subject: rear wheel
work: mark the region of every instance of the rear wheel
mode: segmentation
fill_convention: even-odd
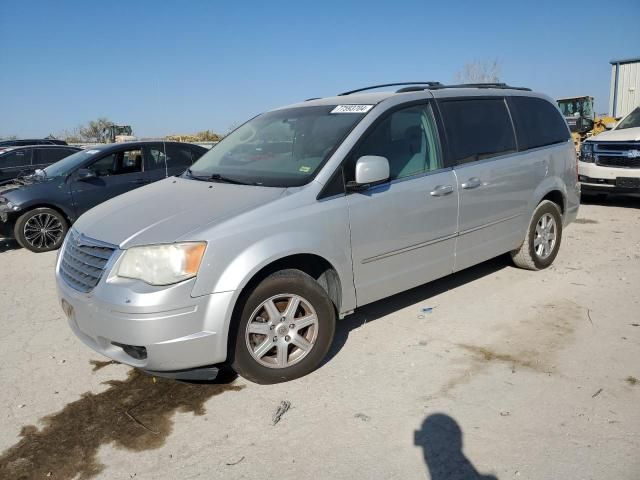
[[[49,251],[58,249],[61,245],[68,230],[68,223],[64,216],[57,211],[50,208],[37,208],[23,214],[16,222],[14,229],[15,238],[22,247],[37,253]]]
[[[543,200],[536,208],[533,215],[523,243],[518,250],[511,252],[512,258],[516,266],[527,269],[534,270],[540,270],[546,268],[552,264],[558,252],[560,246],[562,235],[562,217],[558,205],[548,200]]]
[[[249,295],[242,309],[237,330],[232,366],[234,370],[247,379],[262,384],[269,384],[287,381],[306,375],[318,367],[329,350],[334,336],[336,315],[334,306],[324,290],[312,277],[298,270],[289,269],[278,272],[264,279]]]

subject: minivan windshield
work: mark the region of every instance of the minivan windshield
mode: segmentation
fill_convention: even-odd
[[[89,149],[77,152],[45,168],[44,170],[46,177],[50,178],[54,177],[65,176],[69,174],[81,164],[100,151],[97,149]]]
[[[626,118],[624,118],[616,128],[616,130],[640,127],[640,107],[635,108]]]
[[[301,186],[307,183],[344,138],[372,107],[371,105],[343,106],[330,105],[298,107],[267,112],[252,119],[234,131],[198,160],[184,176],[201,180],[222,181],[255,185],[279,187]]]

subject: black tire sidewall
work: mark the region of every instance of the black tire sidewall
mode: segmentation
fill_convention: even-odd
[[[67,233],[69,225],[65,217],[58,211],[48,208],[36,208],[21,215],[15,223],[14,231],[14,235],[18,243],[23,247],[33,252],[38,253],[56,250],[61,246]],[[41,248],[35,247],[29,244],[24,235],[24,228],[27,221],[34,216],[45,213],[55,216],[60,222],[63,228],[62,234],[60,238],[54,246]]]
[[[268,277],[261,282],[257,286],[247,297],[236,320],[236,335],[232,360],[232,367],[238,374],[251,381],[261,384],[272,384],[292,380],[308,374],[315,370],[320,365],[327,353],[332,343],[335,331],[336,309],[324,290],[312,277],[298,270],[284,270]],[[318,336],[310,353],[299,362],[289,367],[281,369],[265,367],[257,362],[248,351],[245,340],[245,331],[251,315],[258,306],[265,300],[276,295],[287,293],[299,295],[311,303],[316,312],[318,319]]]
[[[562,226],[562,217],[559,209],[553,202],[545,202],[538,207],[535,212],[529,227],[528,243],[529,253],[537,269],[543,269],[549,267],[553,262],[558,254],[561,243],[563,227]],[[553,216],[556,223],[556,241],[552,253],[547,258],[542,259],[536,254],[534,246],[535,234],[536,225],[542,216],[548,213]]]

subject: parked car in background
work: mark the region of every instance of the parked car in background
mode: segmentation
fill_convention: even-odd
[[[216,374],[211,366],[228,361],[243,377],[259,383],[277,383],[302,376],[320,366],[332,343],[336,320],[362,306],[509,252],[519,267],[536,270],[550,266],[559,252],[563,229],[576,218],[579,206],[576,154],[567,125],[552,98],[500,84],[450,86],[428,82],[391,92],[365,93],[349,92],[333,97],[308,101],[260,114],[230,134],[182,175],[113,199],[82,216],[68,235],[56,266],[58,292],[71,329],[88,346],[114,360],[165,376],[203,379]]]
[[[40,145],[36,146],[16,147],[8,147],[0,148],[0,182],[13,179],[21,175],[25,175],[33,173],[37,169],[42,169],[60,160],[81,150],[81,148],[68,146],[54,145]]]
[[[19,139],[0,141],[0,148],[4,147],[13,146],[41,145],[67,145],[67,141],[62,140],[46,138],[44,139]]]
[[[579,178],[583,194],[634,193],[640,193],[640,107],[637,107],[619,122],[612,130],[606,131],[585,140],[581,145],[579,161]]]
[[[78,217],[91,208],[116,196],[142,186],[183,172],[208,150],[196,145],[174,142],[153,141],[103,145],[80,151],[25,178],[0,186],[0,234],[13,236],[21,246],[35,252],[43,252],[59,248],[69,227]],[[122,223],[127,223],[127,212],[122,212]]]

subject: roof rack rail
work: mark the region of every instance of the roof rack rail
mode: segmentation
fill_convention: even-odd
[[[484,83],[467,83],[447,85],[440,85],[429,88],[432,89],[457,88],[486,88],[509,89],[527,91],[531,91],[531,89],[526,87],[519,87],[511,86],[505,83],[493,82],[486,82]]]
[[[320,99],[322,97],[310,97],[312,98],[308,98],[303,101],[306,102]]]
[[[344,92],[338,94],[337,96],[344,96],[364,91],[369,90],[385,87],[398,86],[406,86],[413,85],[411,86],[423,85],[427,88],[443,86],[440,82],[430,81],[428,82],[404,82],[383,84],[375,85]]]

